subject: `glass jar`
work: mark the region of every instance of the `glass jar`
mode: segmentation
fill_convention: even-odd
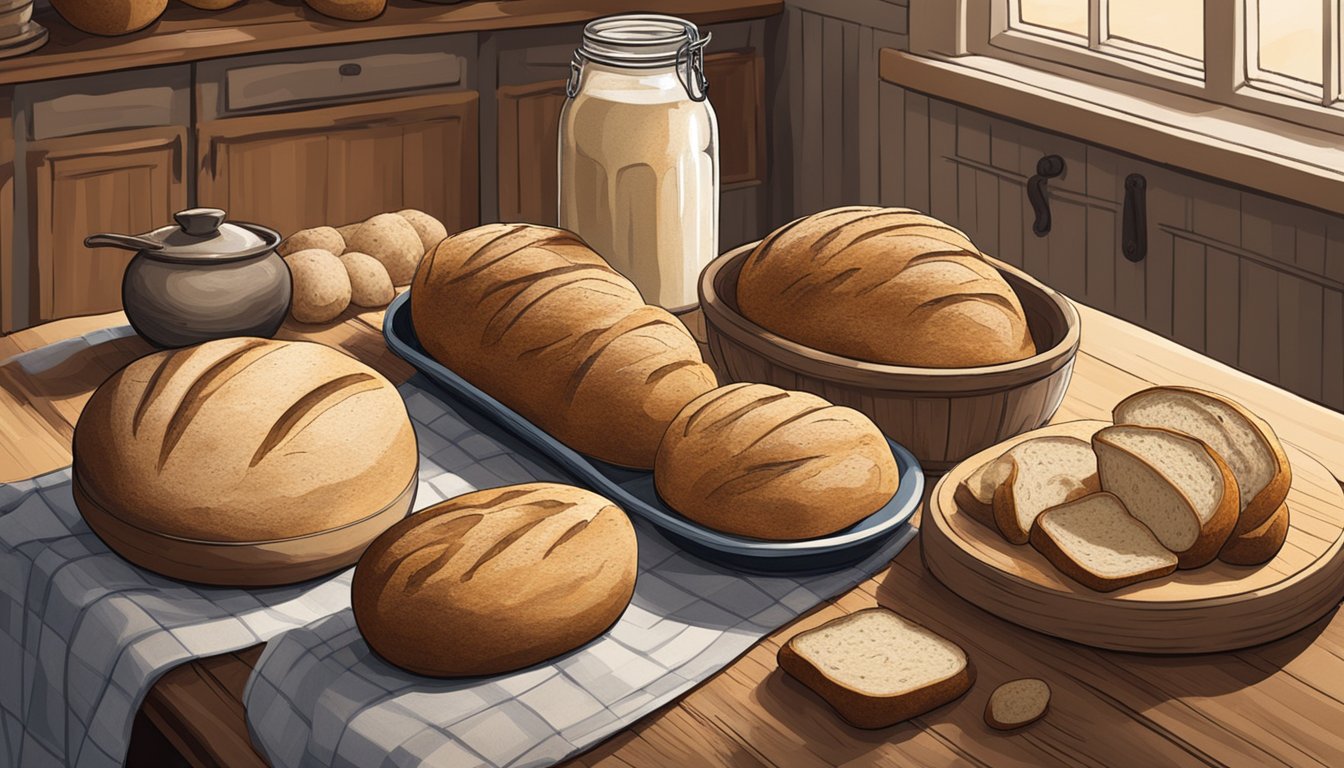
[[[674,17],[632,13],[595,20],[585,27],[581,47],[575,52],[559,127],[559,225],[576,233],[638,287],[646,301],[678,312],[698,303],[697,284],[701,269],[717,255],[719,190],[717,122],[708,100],[702,53],[708,41],[693,24]]]

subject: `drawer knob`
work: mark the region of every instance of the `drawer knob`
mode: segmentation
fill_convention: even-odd
[[[359,76],[362,72],[362,66],[357,63],[347,63],[340,65],[338,71],[341,76],[350,77]]]

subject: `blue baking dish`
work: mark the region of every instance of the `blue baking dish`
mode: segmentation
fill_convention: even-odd
[[[916,457],[896,442],[888,440],[900,473],[899,490],[885,506],[849,528],[827,536],[799,541],[768,541],[722,533],[693,522],[670,509],[657,495],[651,472],[618,467],[578,453],[430,357],[417,340],[411,319],[410,292],[404,292],[387,307],[383,328],[388,347],[437,385],[437,394],[451,406],[469,408],[541,453],[585,486],[615,502],[629,513],[642,517],[683,548],[707,560],[740,569],[761,572],[805,572],[831,570],[857,562],[873,552],[907,524],[923,497],[924,475]]]

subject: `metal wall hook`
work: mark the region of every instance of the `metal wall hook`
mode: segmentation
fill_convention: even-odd
[[[1035,215],[1033,231],[1039,238],[1049,234],[1052,225],[1050,208],[1047,193],[1047,181],[1062,175],[1066,169],[1065,161],[1060,155],[1050,154],[1042,157],[1037,164],[1036,173],[1027,181],[1027,193]]]

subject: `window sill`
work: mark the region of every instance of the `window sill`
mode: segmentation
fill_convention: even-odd
[[[983,56],[935,57],[885,49],[881,50],[880,79],[896,85],[1067,136],[1339,214],[1344,214],[1344,137],[1139,84],[1122,82],[1113,87],[1036,70],[1019,64]]]

